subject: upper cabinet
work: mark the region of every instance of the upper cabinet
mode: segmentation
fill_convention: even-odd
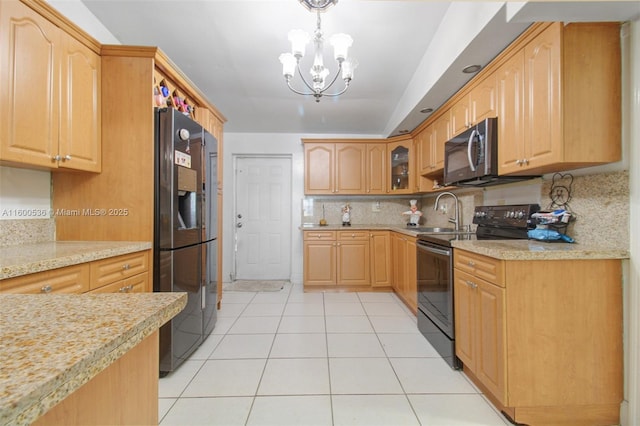
[[[52,169],[63,168],[96,172],[101,172],[101,108],[100,104],[101,88],[101,76],[100,57],[96,51],[79,41],[26,5],[17,1],[1,1],[0,8],[0,97],[3,101],[0,105],[0,161],[5,164]]]
[[[383,194],[387,193],[386,180],[386,168],[387,154],[386,143],[372,140],[344,140],[337,142],[314,140],[316,141],[306,140],[304,144],[305,160],[305,194],[331,194],[336,195]]]
[[[409,137],[401,137],[392,142],[387,145],[387,152],[389,169],[387,185],[390,185],[390,194],[411,194],[417,192],[417,179],[415,179],[415,157],[413,140]]]
[[[572,169],[619,161],[621,157],[621,80],[621,69],[619,23],[586,23],[572,24],[552,23],[540,26],[532,38],[498,69],[499,174],[539,174]]]

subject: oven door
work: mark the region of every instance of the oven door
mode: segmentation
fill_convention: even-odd
[[[452,340],[454,337],[453,284],[452,265],[452,248],[440,246],[419,240],[417,244],[417,264],[418,308],[444,333]]]

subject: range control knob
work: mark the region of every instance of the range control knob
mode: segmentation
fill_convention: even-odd
[[[522,219],[524,217],[524,213],[523,211],[519,211],[517,214],[517,218],[520,219]]]

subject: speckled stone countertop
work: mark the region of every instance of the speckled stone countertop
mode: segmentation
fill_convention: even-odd
[[[627,259],[630,255],[628,249],[606,246],[585,245],[578,243],[565,243],[545,242],[530,240],[461,240],[451,242],[453,247],[499,259],[508,260],[549,260],[572,259]],[[301,226],[302,231],[319,231],[324,230],[328,231],[369,230],[388,230],[415,237],[420,233],[410,228],[390,225],[356,225],[349,227],[338,225],[321,226],[317,225]]]
[[[186,304],[186,293],[126,293],[69,295],[58,294],[38,295],[0,295],[0,357],[2,364],[0,371],[0,425],[16,425],[29,424],[91,379],[135,346],[182,310]]]
[[[83,263],[115,256],[145,250],[152,248],[152,242],[94,241],[57,241],[0,247],[0,279],[4,279],[27,274]]]
[[[611,247],[566,243],[544,242],[532,240],[472,240],[470,241],[452,241],[452,246],[456,249],[461,249],[498,259],[507,260],[553,260],[572,259],[576,260],[585,259],[629,259],[629,252],[625,249]]]
[[[393,225],[368,225],[354,225],[350,226],[334,225],[321,226],[319,225],[302,225],[299,229],[303,231],[339,231],[362,230],[379,230],[383,231],[385,230],[403,233],[403,234],[416,237],[420,233],[409,227]]]

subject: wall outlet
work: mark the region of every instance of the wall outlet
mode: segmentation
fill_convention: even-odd
[[[381,202],[377,201],[372,204],[372,208],[371,211],[374,212],[380,212],[381,210],[380,203]]]

